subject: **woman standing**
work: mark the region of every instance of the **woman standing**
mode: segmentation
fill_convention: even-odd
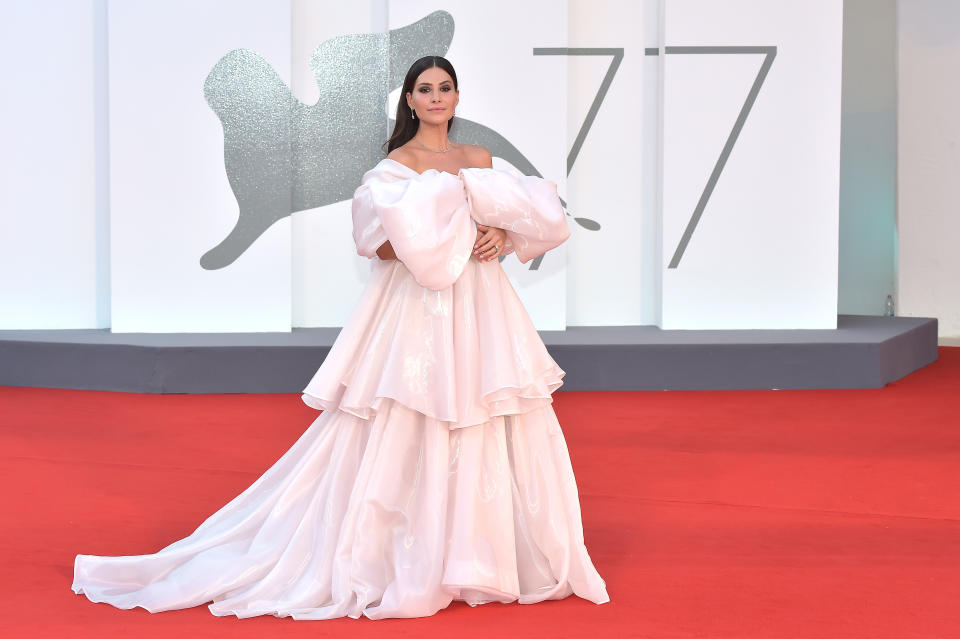
[[[575,594],[600,604],[609,598],[584,546],[577,489],[565,441],[550,402],[564,374],[548,354],[497,258],[513,251],[523,263],[562,243],[570,234],[553,183],[492,168],[490,154],[481,147],[451,144],[447,136],[459,95],[456,74],[447,59],[431,56],[416,61],[406,75],[388,156],[366,174],[353,199],[354,238],[359,254],[372,259],[372,276],[354,312],[302,396],[307,404],[323,411],[298,441],[248,489],[210,517],[193,534],[151,555],[123,557],[77,556],[73,591],[122,608],[142,607],[154,612],[208,603],[213,615],[279,615],[300,619],[414,617],[431,615],[456,599],[476,605],[493,601],[531,603]]]

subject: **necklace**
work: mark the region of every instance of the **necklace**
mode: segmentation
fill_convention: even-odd
[[[447,148],[438,150],[430,148],[424,144],[418,139],[415,136],[414,140],[422,147],[432,152],[437,153],[445,153],[453,149],[448,140],[448,144]]]

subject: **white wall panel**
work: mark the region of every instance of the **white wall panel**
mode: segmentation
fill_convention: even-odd
[[[105,0],[13,0],[0,3],[0,59],[4,88],[0,111],[0,329],[45,329],[98,328],[108,326],[107,213],[103,191],[106,177],[105,146],[105,52],[98,39],[103,38]]]
[[[183,332],[286,331],[291,327],[291,245],[289,217],[277,222],[232,263],[216,270],[202,269],[199,258],[225,238],[238,220],[238,206],[225,173],[223,129],[217,116],[204,99],[204,82],[217,61],[232,49],[249,48],[263,56],[289,87],[290,49],[290,3],[261,0],[138,0],[115,0],[109,6],[112,318],[114,331]]]
[[[449,12],[455,21],[455,34],[447,55],[458,75],[460,99],[456,114],[492,128],[504,136],[533,163],[545,177],[556,182],[561,196],[566,193],[567,114],[566,109],[567,61],[565,56],[534,56],[534,47],[565,47],[567,43],[567,3],[547,0],[525,2],[448,0],[439,7]],[[531,270],[511,255],[502,264],[538,329],[563,330],[566,326],[566,245],[548,252],[538,270]],[[423,0],[396,0],[389,3],[389,26],[393,28],[414,22],[438,8],[436,3]],[[390,113],[394,113],[399,90],[391,94]],[[494,167],[503,166],[496,157]]]
[[[298,327],[341,326],[346,322],[369,276],[371,261],[357,255],[352,234],[351,201],[345,200],[337,203],[294,213],[292,220],[293,250],[293,325]],[[291,17],[292,85],[294,96],[306,104],[315,104],[319,98],[319,87],[309,64],[312,51],[325,40],[346,34],[376,32],[372,3],[335,3],[312,0],[293,0]],[[386,131],[379,134],[385,139]]]
[[[588,218],[600,224],[600,230],[590,231],[572,222],[568,254],[568,326],[644,324],[643,293],[642,217],[657,212],[643,209],[642,153],[644,133],[656,138],[655,129],[644,131],[643,125],[649,105],[644,103],[645,20],[657,18],[649,3],[630,0],[570,0],[569,5],[569,73],[567,142],[569,150],[575,141],[611,63],[611,55],[584,55],[583,50],[609,48],[622,50],[622,58],[570,171],[567,184],[568,204],[574,215]]]
[[[836,326],[842,4],[831,0],[792,3],[757,0],[668,0],[665,5],[663,223],[663,274],[662,327],[673,329],[772,328],[832,328]],[[706,47],[776,46],[776,56],[700,219],[675,269],[669,267],[710,175],[764,59],[764,54],[681,53],[671,47]]]

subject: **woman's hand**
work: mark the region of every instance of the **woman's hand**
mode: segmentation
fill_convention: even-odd
[[[479,261],[489,261],[498,257],[503,251],[507,235],[503,229],[477,224],[477,240],[475,244],[473,253]]]

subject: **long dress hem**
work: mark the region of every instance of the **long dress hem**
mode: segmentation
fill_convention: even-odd
[[[96,602],[157,612],[206,604],[214,615],[245,617],[270,614],[298,619],[419,617],[431,615],[458,599],[473,605],[497,601],[526,604],[575,595],[600,604],[610,599],[584,545],[578,493],[566,443],[552,406],[552,396],[565,374],[548,353],[498,261],[480,262],[470,256],[478,222],[504,228],[518,259],[527,260],[563,242],[569,234],[554,184],[511,171],[464,169],[458,175],[430,170],[422,174],[386,159],[365,175],[353,201],[354,237],[359,254],[371,257],[371,278],[348,322],[301,396],[305,404],[322,411],[290,449],[258,479],[186,537],[153,554],[121,557],[76,556],[73,590]],[[400,259],[379,260],[374,253],[387,237]]]

